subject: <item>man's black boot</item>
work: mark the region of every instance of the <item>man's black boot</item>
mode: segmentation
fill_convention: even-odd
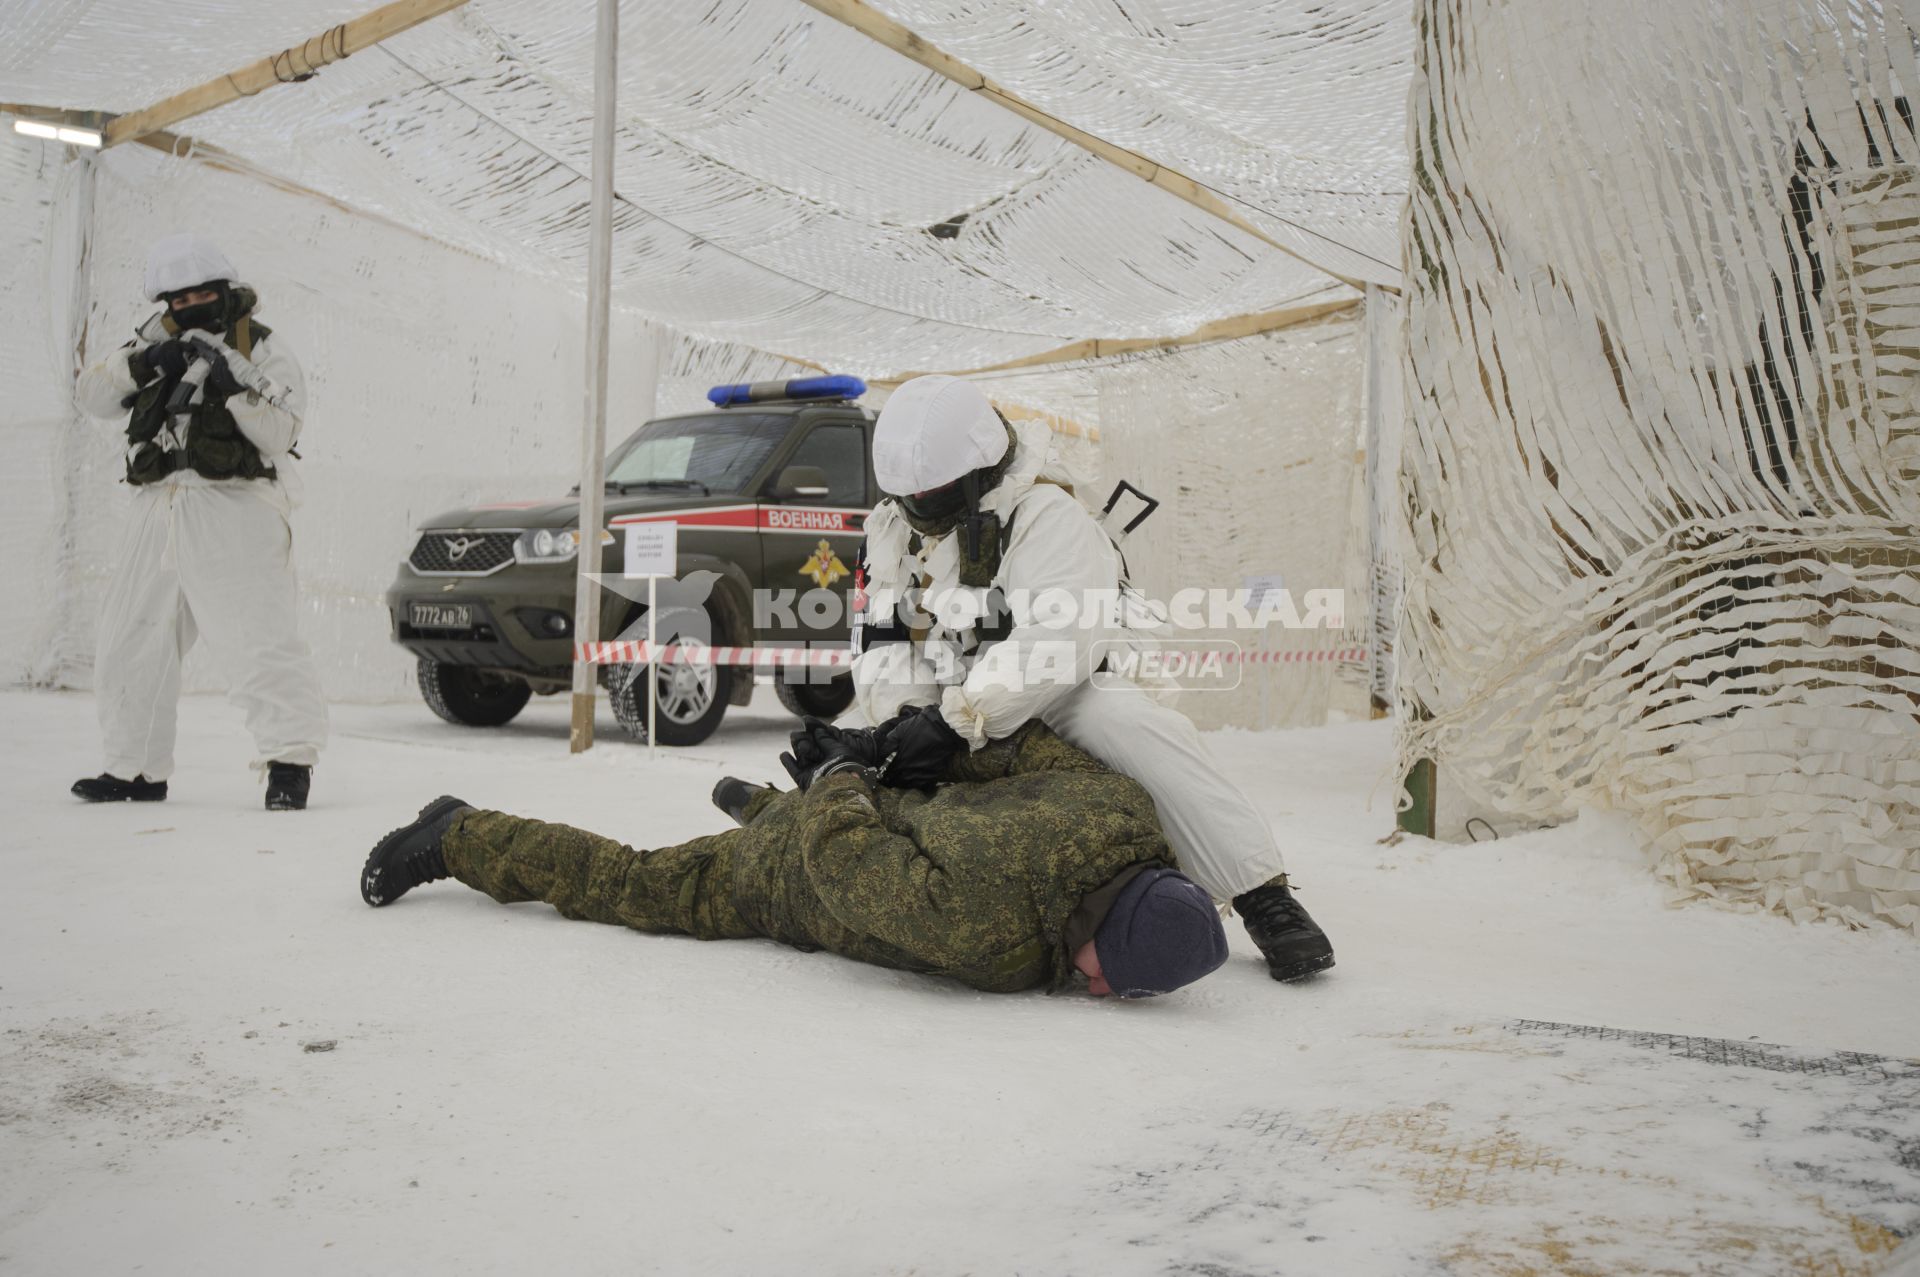
[[[1233,906],[1243,919],[1248,932],[1268,962],[1270,973],[1276,981],[1293,981],[1334,966],[1334,954],[1327,936],[1293,895],[1283,876],[1234,898]]]
[[[311,766],[274,761],[269,764],[264,809],[271,811],[304,810],[311,790]]]
[[[97,777],[80,779],[71,786],[70,792],[84,801],[97,803],[122,801],[143,802],[163,801],[167,797],[168,785],[166,781],[149,781],[141,775],[127,781],[104,773]]]
[[[729,816],[738,825],[744,826],[747,822],[746,809],[753,797],[770,787],[758,785],[733,777],[724,777],[716,784],[711,797],[714,806]]]
[[[362,898],[371,906],[387,905],[416,886],[449,877],[440,843],[454,819],[474,808],[455,797],[443,796],[424,806],[414,822],[394,831],[382,839],[371,852],[361,875]]]

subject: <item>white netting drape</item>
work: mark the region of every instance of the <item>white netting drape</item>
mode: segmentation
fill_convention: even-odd
[[[1324,723],[1330,710],[1365,716],[1364,666],[1327,658],[1365,644],[1366,592],[1362,439],[1362,324],[1352,315],[1271,334],[1125,362],[1094,373],[1100,406],[1102,481],[1094,491],[1103,499],[1115,479],[1130,479],[1164,503],[1126,548],[1135,581],[1153,597],[1167,600],[1177,589],[1244,591],[1252,578],[1277,578],[1300,606],[1310,590],[1343,590],[1345,628],[1180,629],[1179,639],[1229,639],[1265,661],[1246,663],[1239,687],[1231,693],[1197,690],[1180,693],[1173,702],[1204,726],[1297,726]]]
[[[1621,0],[1605,5],[1429,0],[1419,6],[1411,216],[1407,225],[1409,433],[1404,452],[1406,593],[1398,658],[1407,755],[1437,758],[1447,834],[1471,811],[1509,826],[1565,817],[1583,802],[1615,803],[1638,815],[1677,891],[1790,912],[1920,927],[1920,547],[1920,154],[1910,96],[1919,86],[1912,15],[1897,4],[1761,0],[1739,8]]]
[[[1082,502],[1098,510],[1118,480],[1128,480],[1163,504],[1124,545],[1131,578],[1150,598],[1169,603],[1182,591],[1244,593],[1253,578],[1279,579],[1304,613],[1308,590],[1342,591],[1344,626],[1289,629],[1281,625],[1178,626],[1167,637],[1183,641],[1232,642],[1248,657],[1231,689],[1163,687],[1165,697],[1204,727],[1293,727],[1367,715],[1367,665],[1350,654],[1367,649],[1372,612],[1368,591],[1370,550],[1363,423],[1365,325],[1357,308],[1322,320],[1242,339],[1174,350],[978,376],[975,381],[1002,406],[1037,408],[1097,434],[1097,442],[1069,435],[1056,439]]]
[[[1396,282],[1391,222],[1404,190],[1401,126],[1409,37],[1405,0],[1270,0],[1225,14],[1209,0],[1058,6],[1010,0],[957,7],[881,6],[1078,125],[1153,150],[1239,201],[1235,209],[1300,256],[1281,253],[921,67],[795,0],[729,0],[697,5],[624,3],[616,180],[617,298],[686,331],[869,371],[980,366],[1092,336],[1173,336],[1215,319],[1348,291],[1328,276]],[[347,202],[493,259],[572,282],[585,268],[593,10],[526,0],[475,1],[323,70],[312,82],[271,90],[188,122],[181,131]],[[179,0],[160,21],[150,4],[113,0],[74,6],[31,0],[18,22],[19,44],[0,53],[0,100],[125,111],[217,75],[358,13],[361,1],[242,7],[225,0]]]
[[[885,0],[876,7],[1053,115],[1109,140],[1174,165],[1232,200],[1236,212],[1311,262],[1352,280],[1398,284],[1398,221],[1405,196],[1404,151],[1397,129],[1382,129],[1383,116],[1399,121],[1413,34],[1407,0],[1118,4],[1108,0],[1019,0],[996,4],[954,4],[947,0]]]

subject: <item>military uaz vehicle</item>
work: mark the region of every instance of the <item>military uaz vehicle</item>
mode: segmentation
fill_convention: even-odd
[[[676,582],[661,581],[657,632],[662,643],[829,648],[848,642],[853,574],[866,517],[877,495],[869,465],[873,414],[855,402],[866,386],[851,376],[713,388],[712,410],[648,421],[608,454],[605,471],[605,527],[598,538],[601,569],[613,587],[603,594],[600,640],[647,638],[645,582],[621,582],[625,525],[670,520],[678,524]],[[578,500],[570,497],[453,509],[424,522],[386,597],[394,640],[417,657],[417,683],[428,706],[447,722],[499,727],[513,719],[533,696],[570,688],[577,558],[581,547]],[[657,729],[660,744],[688,746],[710,737],[730,705],[746,705],[754,688],[751,668],[737,665],[665,663],[650,671],[621,664],[600,667],[619,724],[637,740],[646,736],[647,676],[658,682]],[[841,667],[789,666],[776,679],[778,698],[792,712],[831,719],[852,703],[852,682]]]

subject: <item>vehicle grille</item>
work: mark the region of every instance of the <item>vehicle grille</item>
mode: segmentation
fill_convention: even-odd
[[[421,573],[472,575],[490,573],[511,561],[518,531],[498,531],[469,533],[433,531],[422,534],[408,559],[414,570]]]

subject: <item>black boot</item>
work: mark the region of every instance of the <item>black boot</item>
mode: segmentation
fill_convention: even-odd
[[[371,906],[390,904],[415,886],[449,877],[440,842],[455,819],[473,807],[456,798],[444,795],[423,807],[414,822],[384,837],[371,852],[361,875],[362,898]]]
[[[726,814],[740,826],[747,824],[746,809],[752,797],[770,787],[751,783],[732,777],[724,777],[716,784],[711,797],[714,806]]]
[[[1248,932],[1268,962],[1270,973],[1276,981],[1293,981],[1334,966],[1334,955],[1329,939],[1293,895],[1283,876],[1234,898],[1233,906],[1243,919]]]
[[[271,811],[305,810],[311,783],[311,766],[276,761],[269,764],[264,809]]]
[[[141,776],[126,781],[103,772],[99,777],[81,779],[71,786],[70,792],[86,802],[114,802],[118,801],[151,802],[163,801],[167,797],[168,786],[166,781],[150,781]]]

